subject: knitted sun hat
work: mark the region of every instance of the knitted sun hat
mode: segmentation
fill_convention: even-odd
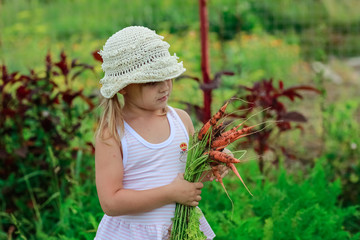
[[[132,83],[139,83],[158,82],[177,77],[187,70],[183,67],[183,63],[177,61],[178,58],[175,53],[172,57],[168,50],[170,46],[167,42],[163,41],[163,36],[157,35],[154,31],[142,26],[131,26],[123,29],[112,35],[106,42],[102,49],[99,53],[102,57],[103,61],[102,68],[105,74],[100,81],[102,85],[100,92],[106,98],[111,98],[120,90]]]

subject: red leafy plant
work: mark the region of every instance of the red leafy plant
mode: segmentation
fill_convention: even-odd
[[[302,113],[295,111],[288,111],[286,105],[283,100],[286,98],[293,102],[297,99],[303,99],[303,95],[300,94],[300,91],[311,91],[317,93],[321,92],[317,89],[308,85],[302,85],[285,88],[283,82],[280,80],[276,86],[272,79],[264,79],[254,83],[253,87],[249,87],[241,85],[239,87],[239,93],[235,96],[244,100],[241,105],[237,109],[237,113],[230,114],[232,117],[239,118],[248,118],[255,110],[260,110],[260,122],[264,123],[271,121],[275,123],[265,128],[265,125],[261,126],[263,130],[247,136],[245,141],[241,141],[241,146],[248,145],[252,145],[259,158],[259,168],[262,173],[264,170],[264,161],[263,156],[265,152],[271,150],[275,153],[276,149],[271,145],[270,136],[275,132],[280,134],[290,130],[298,129],[303,130],[301,123],[308,121]],[[286,147],[280,146],[282,153],[289,158],[294,159],[294,155],[290,153]],[[274,163],[277,163],[277,159]]]
[[[196,115],[197,120],[198,120],[203,123],[205,123],[209,120],[211,115],[209,116],[212,103],[212,91],[220,87],[223,75],[224,76],[233,76],[234,74],[233,72],[229,71],[220,71],[216,73],[212,79],[209,75],[207,78],[207,82],[204,81],[197,77],[188,75],[182,75],[174,80],[178,81],[182,79],[190,79],[196,81],[199,85],[199,89],[203,92],[204,96],[203,102],[203,106],[200,106],[196,104],[186,101],[180,101],[180,103],[185,104],[187,113],[188,112],[194,112]]]
[[[82,126],[82,121],[93,109],[95,105],[91,96],[86,96],[83,91],[74,89],[72,82],[78,78],[84,71],[93,71],[93,67],[87,64],[79,63],[76,59],[70,60],[62,50],[59,61],[53,62],[49,52],[45,58],[45,69],[42,73],[31,70],[29,74],[21,74],[17,72],[9,73],[6,65],[0,65],[0,159],[2,164],[0,168],[0,183],[1,195],[1,200],[7,213],[20,214],[28,219],[34,219],[34,212],[28,210],[47,202],[46,207],[54,209],[57,198],[49,199],[54,193],[63,194],[67,191],[67,176],[70,172],[70,167],[80,152],[92,154],[93,150],[92,143],[82,140],[83,134],[80,130]],[[24,179],[29,174],[33,177],[29,178],[29,185],[24,184],[16,179]],[[37,189],[37,193],[23,194],[29,190],[30,185],[32,189]],[[21,229],[26,233],[36,230],[27,225],[28,229]],[[10,226],[5,222],[1,222],[3,226]],[[75,140],[78,144],[71,144]]]

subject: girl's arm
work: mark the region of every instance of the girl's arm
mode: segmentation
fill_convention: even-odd
[[[164,205],[176,202],[186,205],[193,206],[197,206],[201,198],[200,196],[203,183],[192,183],[185,181],[181,174],[170,184],[160,187],[152,189],[139,191],[127,189],[124,189],[122,184],[123,176],[123,169],[121,148],[114,138],[108,138],[109,134],[105,129],[105,140],[96,139],[95,150],[95,158],[96,184],[99,200],[104,213],[110,216],[115,216],[145,212],[158,208]]]

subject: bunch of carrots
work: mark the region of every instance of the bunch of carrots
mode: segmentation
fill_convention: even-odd
[[[189,147],[184,175],[184,179],[190,182],[197,182],[202,180],[205,172],[211,171],[218,181],[222,186],[227,194],[219,169],[219,165],[225,165],[235,173],[250,194],[252,195],[237,170],[235,164],[242,162],[233,156],[223,151],[228,145],[241,138],[253,133],[252,131],[256,125],[255,126],[245,127],[240,129],[244,122],[243,122],[229,130],[222,132],[223,124],[222,120],[225,116],[225,111],[230,101],[227,101],[196,134],[192,138],[189,143]],[[194,207],[177,204],[176,206],[170,238],[170,240],[201,239],[206,239],[205,235],[199,230],[199,219],[201,216],[200,210]]]

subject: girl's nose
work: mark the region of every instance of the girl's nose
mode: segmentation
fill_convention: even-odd
[[[166,80],[162,82],[161,86],[161,90],[162,92],[169,91],[171,87],[171,80]]]

